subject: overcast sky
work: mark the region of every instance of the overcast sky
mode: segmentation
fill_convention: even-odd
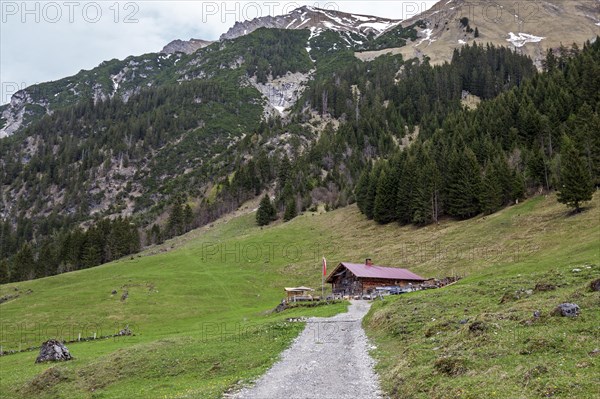
[[[193,38],[215,40],[236,22],[261,16],[285,14],[302,5],[310,5],[330,9],[397,19],[407,19],[435,4],[436,0],[356,1],[171,1],[86,1],[70,0],[44,1],[0,0],[0,105],[10,101],[10,96],[18,89],[37,83],[58,79],[75,74],[82,69],[91,69],[103,61],[115,58],[123,59],[128,56],[160,51],[164,45],[172,40]]]

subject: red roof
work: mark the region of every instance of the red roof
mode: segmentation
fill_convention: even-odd
[[[341,262],[340,265],[345,267],[358,277],[373,278],[378,278],[394,280],[402,280],[425,281],[426,279],[406,269],[390,267],[386,267],[377,265],[355,264],[353,263]],[[338,273],[339,265],[338,266],[329,277],[328,280],[336,274]]]

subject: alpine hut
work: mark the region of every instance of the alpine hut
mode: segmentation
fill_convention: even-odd
[[[393,286],[402,287],[413,286],[424,283],[426,279],[406,269],[374,265],[370,259],[366,259],[365,264],[360,264],[345,262],[340,262],[327,278],[326,282],[332,284],[332,293],[335,295],[360,295],[373,292],[377,287],[386,286]]]

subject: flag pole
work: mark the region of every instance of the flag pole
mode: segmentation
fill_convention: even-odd
[[[322,273],[322,300],[324,300],[325,299],[324,294],[324,273]]]
[[[322,277],[322,300],[326,299],[325,298],[324,293],[324,280],[326,272],[326,260],[324,256],[323,255],[322,262],[322,273],[321,271]]]

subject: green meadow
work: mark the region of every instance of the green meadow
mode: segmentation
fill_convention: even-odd
[[[571,216],[551,198],[539,197],[490,217],[467,222],[465,232],[480,237],[490,245],[518,248],[513,258],[501,255],[502,251],[491,251],[488,255],[491,262],[474,257],[467,269],[478,270],[456,284],[443,289],[411,293],[375,304],[364,323],[377,348],[374,352],[384,388],[392,397],[405,398],[597,398],[600,390],[600,293],[592,291],[590,283],[600,277],[600,216],[597,194],[594,203],[583,213]],[[582,312],[577,318],[558,317],[553,311],[560,303],[576,303]]]
[[[599,346],[600,295],[588,289],[590,281],[600,276],[600,211],[598,194],[585,212],[573,216],[551,196],[532,199],[489,216],[463,221],[446,221],[426,228],[381,226],[365,219],[354,206],[329,212],[307,213],[287,223],[279,222],[264,228],[256,227],[253,212],[224,219],[130,258],[93,268],[38,280],[0,286],[0,297],[12,294],[13,298],[0,305],[1,344],[4,351],[38,346],[48,338],[73,339],[114,334],[128,325],[135,335],[67,344],[75,360],[56,364],[35,364],[36,350],[0,357],[0,394],[13,398],[214,398],[264,374],[305,325],[285,320],[302,316],[329,316],[346,310],[346,303],[271,313],[284,296],[284,286],[307,285],[315,288],[318,296],[321,282],[321,257],[326,255],[330,271],[341,260],[358,262],[369,256],[378,264],[405,267],[426,277],[462,276],[460,283],[441,289],[391,297],[375,304],[364,324],[373,341],[383,386],[392,397],[544,397],[591,397],[598,392],[598,357],[588,354]],[[578,303],[582,311],[575,320],[550,315],[554,306],[565,301]],[[555,288],[546,292],[534,289],[539,282]],[[534,310],[541,310],[541,317],[532,321]]]

